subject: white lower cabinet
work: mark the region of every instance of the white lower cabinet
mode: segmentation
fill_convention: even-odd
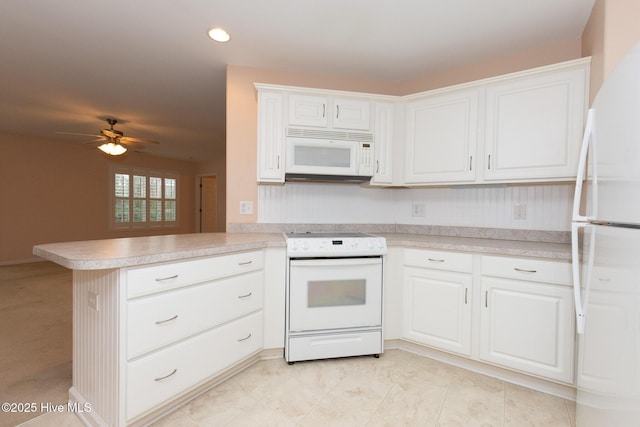
[[[480,336],[480,358],[486,361],[539,376],[568,383],[573,383],[574,344],[573,301],[572,296],[570,263],[502,257],[487,257],[482,257]]]
[[[148,424],[159,412],[170,409],[214,381],[227,370],[246,363],[250,357],[258,354],[264,348],[264,250],[257,250],[141,266],[106,270],[74,271],[74,354],[73,386],[70,391],[71,402],[90,403],[93,410],[79,415],[87,425],[125,426],[132,424]]]
[[[468,356],[471,351],[471,315],[472,255],[435,251],[408,249],[405,252],[404,286],[403,334],[405,338],[440,349]]]
[[[126,419],[131,420],[166,402],[251,354],[262,350],[264,334],[262,317],[264,280],[264,251],[250,252],[127,270],[124,274],[127,278],[126,327]],[[156,284],[155,293],[150,287],[147,293],[132,292],[131,289],[139,289],[142,283]]]
[[[127,419],[131,419],[185,391],[237,362],[247,356],[262,349],[262,312],[260,311],[211,330],[127,364],[126,408]]]
[[[405,249],[403,265],[403,338],[430,347],[546,379],[569,384],[573,384],[574,346],[574,317],[570,263],[526,258],[487,256],[441,251]]]

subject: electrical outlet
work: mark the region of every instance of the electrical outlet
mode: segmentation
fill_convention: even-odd
[[[523,203],[515,203],[513,209],[513,219],[518,220],[522,220],[526,219],[527,213],[527,205]]]
[[[240,214],[243,215],[252,215],[253,213],[253,202],[251,201],[240,201]]]
[[[412,216],[415,217],[425,217],[425,204],[421,203],[413,203],[412,206]]]
[[[88,294],[88,304],[89,308],[99,311],[98,305],[99,303],[99,294],[95,292],[89,291]]]

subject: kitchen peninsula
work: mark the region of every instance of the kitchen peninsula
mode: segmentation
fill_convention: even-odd
[[[177,408],[181,404],[259,360],[282,355],[284,314],[285,240],[280,232],[212,233],[142,237],[37,245],[33,254],[73,269],[73,385],[70,391],[70,401],[91,405],[92,411],[78,414],[88,425],[143,425]],[[383,230],[390,250],[385,262],[385,344],[386,348],[426,349],[429,357],[455,358],[456,363],[474,362],[470,368],[505,377],[531,387],[572,397],[573,368],[566,363],[573,358],[572,314],[567,307],[570,249],[563,232],[479,229],[426,231],[448,235],[420,234],[400,226],[353,225],[355,229],[374,232]],[[502,353],[520,343],[500,343],[500,348],[492,348],[493,327],[502,327],[499,337],[514,337],[504,310],[491,314],[502,323],[496,326],[482,311],[494,293],[502,300],[525,308],[532,303],[546,315],[556,306],[551,329],[539,331],[535,321],[529,330],[516,331],[539,348],[535,354],[506,355]],[[443,298],[442,306],[456,315],[454,324],[447,318],[448,330],[454,330],[452,340],[432,339],[443,331],[435,331],[414,308],[427,295]],[[515,277],[512,262],[526,271],[523,278]],[[504,287],[518,289],[516,294],[503,293]],[[553,353],[553,364],[546,360],[548,352]],[[521,299],[521,295],[535,295],[532,299]]]

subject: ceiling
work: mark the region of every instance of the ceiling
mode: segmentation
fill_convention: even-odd
[[[443,69],[551,43],[580,37],[595,0],[362,0],[56,0],[3,0],[0,5],[0,132],[20,134],[81,144],[89,139],[55,132],[97,133],[107,126],[106,117],[119,118],[117,128],[127,136],[155,139],[162,143],[144,150],[153,155],[202,161],[225,152],[225,76],[227,64],[399,82]],[[233,38],[226,44],[216,43],[206,36],[212,26],[227,28]]]

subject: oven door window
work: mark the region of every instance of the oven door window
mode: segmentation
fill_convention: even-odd
[[[331,307],[361,305],[366,305],[366,279],[354,279],[350,280],[332,280],[308,281],[307,308],[324,307]]]
[[[309,331],[377,326],[381,325],[382,281],[382,258],[350,258],[348,259],[298,259],[290,261],[289,288],[289,327],[291,331]]]

